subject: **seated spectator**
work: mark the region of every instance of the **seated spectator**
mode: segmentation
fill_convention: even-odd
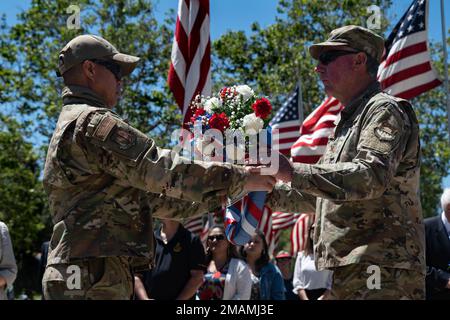
[[[285,290],[283,278],[279,269],[273,264],[269,262],[270,258],[268,252],[268,246],[264,235],[258,228],[250,241],[241,248],[241,253],[250,267],[251,270],[252,288],[251,300],[285,300]]]
[[[207,271],[204,277],[204,282],[200,288],[198,294],[200,300],[249,300],[251,292],[251,274],[248,265],[240,259],[238,259],[233,245],[227,241],[223,227],[219,226],[214,226],[208,233],[206,248]]]
[[[426,263],[427,267],[426,284],[426,298],[430,300],[450,300],[450,213],[450,189],[445,189],[441,197],[441,201],[442,213],[438,216],[426,219],[425,220],[426,252]]]
[[[0,300],[7,300],[7,289],[12,287],[17,275],[17,267],[14,254],[11,240],[7,226],[2,222],[0,220]]]
[[[301,300],[324,300],[329,297],[332,283],[332,271],[325,270],[323,271],[317,271],[314,260],[312,233],[313,228],[311,227],[309,232],[304,250],[298,254],[295,265],[293,282],[294,290]]]
[[[197,290],[203,281],[203,275],[205,271],[205,256],[203,246],[199,238],[183,227],[181,223],[177,221],[164,219],[159,229],[154,233],[156,242],[155,249],[155,266],[151,270],[135,276],[135,293],[137,299],[146,300],[152,299],[159,300],[194,300]]]
[[[286,251],[280,251],[275,257],[275,261],[277,266],[281,272],[283,278],[284,284],[286,290],[285,293],[286,300],[299,300],[299,297],[293,291],[293,271],[292,258],[291,254]]]

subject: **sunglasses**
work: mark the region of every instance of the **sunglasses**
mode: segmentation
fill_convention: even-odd
[[[120,81],[122,76],[121,73],[121,66],[116,63],[109,61],[97,59],[92,59],[88,60],[91,61],[95,63],[96,64],[104,66],[107,69],[114,75],[118,82],[119,81]]]
[[[213,236],[208,236],[207,240],[212,241],[214,241],[216,239],[218,241],[224,240],[225,238],[225,236],[223,235],[211,235]]]
[[[357,51],[353,51],[335,50],[331,50],[333,51],[328,51],[321,53],[318,59],[323,65],[327,65],[337,59],[338,57],[346,55],[354,54],[358,53]]]

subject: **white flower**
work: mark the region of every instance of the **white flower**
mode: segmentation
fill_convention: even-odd
[[[238,85],[240,86],[236,86],[236,91],[243,97],[243,101],[245,102],[249,99],[254,95],[254,92],[249,86],[245,85]]]
[[[204,108],[207,113],[213,113],[213,108],[218,108],[222,106],[222,101],[220,100],[216,97],[211,97],[213,98],[207,99],[204,103]]]
[[[242,163],[245,159],[245,146],[241,144],[236,145],[232,144],[228,144],[230,145],[226,145],[226,157],[231,160],[234,161],[242,161]]]
[[[264,121],[260,118],[255,115],[255,113],[254,113],[244,116],[243,121],[243,125],[245,129],[245,132],[249,134],[255,134],[259,133],[260,130],[263,129],[264,123]]]

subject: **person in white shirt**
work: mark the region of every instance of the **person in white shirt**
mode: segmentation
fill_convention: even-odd
[[[306,244],[305,249],[297,255],[294,272],[293,283],[293,292],[297,294],[301,300],[324,300],[328,298],[330,293],[332,281],[332,271],[325,270],[323,271],[317,271],[314,261],[313,244],[311,236],[312,228],[310,228]]]

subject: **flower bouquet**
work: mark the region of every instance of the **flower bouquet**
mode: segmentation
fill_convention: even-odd
[[[191,105],[193,115],[190,120],[190,124],[194,137],[192,141],[197,159],[223,161],[240,164],[248,163],[253,164],[259,163],[262,149],[270,149],[270,136],[269,117],[273,107],[267,98],[257,96],[249,86],[245,85],[226,87],[211,97],[196,96]],[[229,200],[224,216],[225,232],[229,241],[237,245],[243,245],[249,241],[263,214],[266,192],[250,192],[247,196],[243,195],[236,200]]]
[[[191,105],[193,115],[190,120],[191,129],[194,134],[194,151],[204,159],[209,159],[220,160],[243,164],[245,159],[249,158],[251,152],[250,149],[254,146],[256,151],[260,145],[257,141],[258,137],[262,130],[268,127],[269,118],[272,108],[270,101],[264,97],[258,97],[250,87],[246,85],[235,86],[222,88],[217,94],[207,98],[197,95]]]

